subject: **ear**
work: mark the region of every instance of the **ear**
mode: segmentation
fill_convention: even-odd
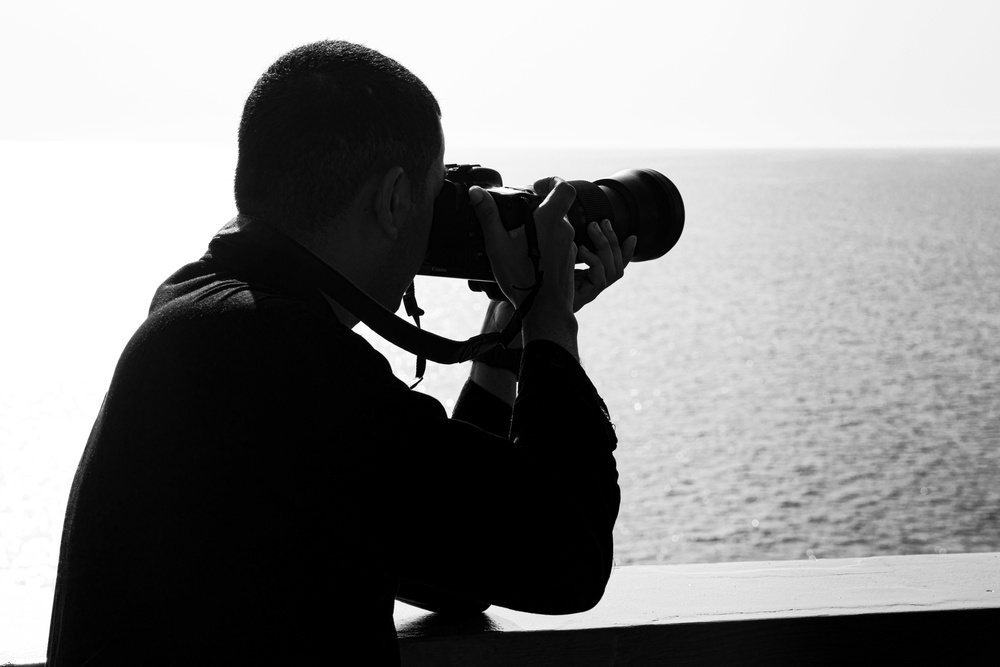
[[[402,167],[394,166],[385,172],[377,184],[375,194],[375,214],[380,229],[392,239],[396,239],[406,220],[410,203],[410,183]]]

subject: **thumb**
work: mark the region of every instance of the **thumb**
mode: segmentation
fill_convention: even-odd
[[[498,209],[494,200],[487,192],[480,187],[474,185],[469,188],[469,199],[482,228],[488,243],[501,243],[508,235],[502,223]]]
[[[560,217],[568,211],[572,205],[576,197],[576,193],[575,189],[571,184],[560,178],[556,177],[552,177],[535,182],[535,192],[544,197],[543,206],[548,205],[548,207],[559,212]]]

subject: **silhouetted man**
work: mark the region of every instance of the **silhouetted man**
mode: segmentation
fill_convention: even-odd
[[[235,189],[238,216],[213,238],[204,257],[176,271],[156,292],[148,318],[126,345],[88,442],[72,488],[63,536],[48,650],[50,665],[162,664],[323,661],[360,652],[371,665],[399,661],[392,615],[395,595],[431,608],[482,610],[491,604],[541,613],[578,612],[600,600],[612,566],[612,531],[619,504],[613,432],[601,399],[578,363],[575,310],[621,275],[635,245],[592,225],[597,253],[579,253],[591,268],[574,283],[577,249],[565,214],[575,195],[571,186],[555,178],[535,184],[545,199],[534,213],[544,281],[522,327],[523,354],[519,370],[477,362],[450,419],[439,401],[408,389],[373,348],[351,330],[359,319],[312,282],[303,268],[311,253],[394,311],[425,256],[435,197],[442,186],[444,145],[437,102],[421,81],[395,62],[363,46],[323,41],[285,54],[261,77],[246,103],[240,127]],[[491,198],[476,188],[470,191],[500,286],[531,285],[536,278],[522,234],[505,231]],[[492,301],[484,329],[497,330],[511,314],[508,305]],[[505,287],[507,297],[517,307],[526,293]]]

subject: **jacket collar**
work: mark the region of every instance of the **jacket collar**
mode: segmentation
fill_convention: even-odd
[[[206,258],[216,261],[238,278],[252,284],[261,284],[319,307],[326,313],[332,314],[330,307],[313,280],[307,268],[318,260],[310,251],[288,236],[258,220],[238,216],[228,222],[211,240]]]

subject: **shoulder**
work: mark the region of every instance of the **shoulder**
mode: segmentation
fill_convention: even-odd
[[[209,368],[232,374],[236,368],[241,375],[253,371],[258,375],[318,376],[324,373],[348,374],[362,372],[388,378],[392,376],[390,365],[369,343],[341,323],[326,304],[262,284],[251,283],[222,271],[213,271],[210,263],[196,262],[175,273],[157,290],[149,315],[130,341],[123,358],[169,367],[168,372],[190,372],[190,367]]]

